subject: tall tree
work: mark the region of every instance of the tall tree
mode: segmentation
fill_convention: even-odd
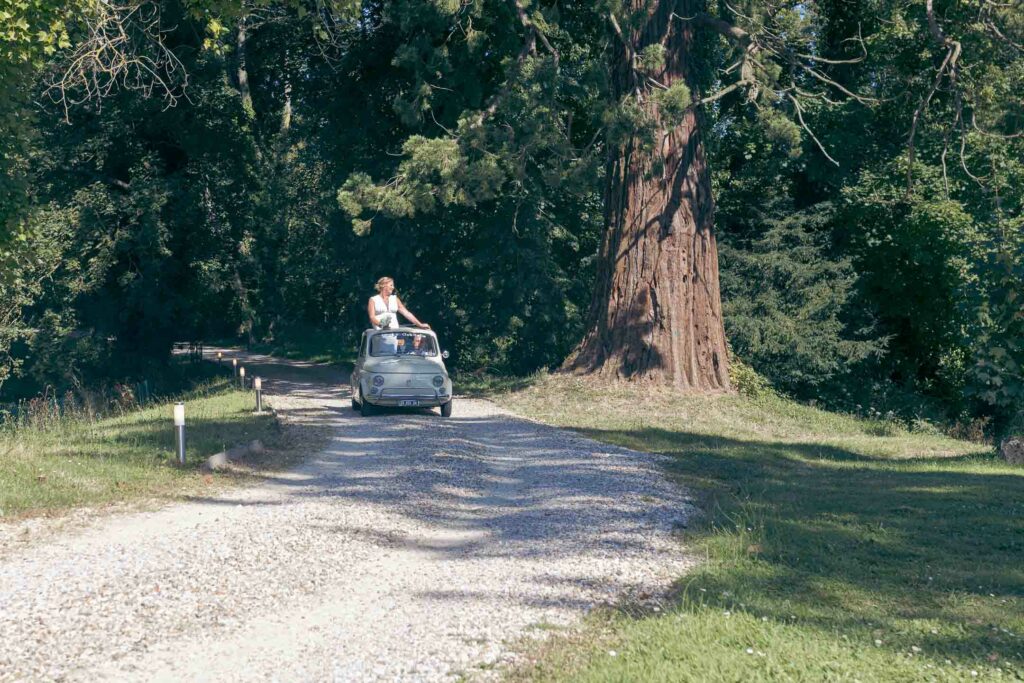
[[[690,92],[696,92],[693,23],[676,20],[676,2],[629,0],[626,14],[644,17],[622,29],[614,12],[607,15],[615,34],[610,69],[612,99],[621,106],[635,107],[645,125],[633,127],[624,137],[609,140],[606,177],[605,228],[588,331],[579,349],[565,364],[569,369],[673,384],[679,388],[715,389],[728,388],[727,353],[721,306],[710,177],[701,137],[703,117],[691,104]],[[694,3],[683,4],[683,14],[695,11]]]
[[[605,233],[598,257],[597,282],[584,340],[563,366],[570,370],[699,390],[728,388],[727,350],[721,312],[710,178],[703,148],[704,108],[741,105],[758,110],[761,121],[777,135],[798,141],[802,130],[817,143],[803,112],[835,102],[828,95],[868,103],[870,99],[844,86],[827,73],[831,65],[861,61],[865,44],[856,36],[841,48],[850,54],[822,55],[815,41],[816,16],[814,3],[758,1],[712,15],[701,0],[615,0],[594,4],[464,3],[446,16],[444,40],[428,36],[450,56],[465,8],[487,7],[492,15],[511,13],[514,21],[478,26],[476,39],[501,61],[487,63],[479,81],[492,90],[488,97],[446,102],[463,110],[439,141],[410,137],[404,149],[406,157],[388,182],[374,185],[367,176],[353,176],[342,192],[343,205],[366,230],[365,214],[410,214],[441,203],[472,203],[492,198],[508,177],[517,177],[519,159],[557,158],[574,162],[590,154],[605,154]],[[603,93],[606,103],[591,140],[574,139],[575,112],[566,102],[581,73],[596,73],[595,87]],[[565,30],[576,23],[600,28],[601,50],[585,51],[578,33]],[[400,27],[414,24],[407,16],[439,9],[408,0],[392,11]],[[436,104],[431,84],[417,97],[422,108]],[[510,44],[506,26],[518,26],[518,41]]]

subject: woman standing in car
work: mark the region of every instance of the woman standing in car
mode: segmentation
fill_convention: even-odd
[[[375,286],[378,294],[370,298],[368,302],[368,314],[372,326],[377,329],[394,329],[399,327],[396,314],[400,313],[414,325],[424,329],[430,329],[429,325],[421,322],[409,311],[404,306],[399,298],[394,293],[394,282],[391,277],[380,277]]]

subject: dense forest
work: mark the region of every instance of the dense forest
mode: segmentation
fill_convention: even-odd
[[[0,402],[136,377],[168,361],[173,340],[232,339],[253,342],[321,335],[351,346],[366,323],[366,300],[379,276],[391,274],[406,305],[440,333],[458,371],[518,375],[549,367],[700,389],[760,385],[838,409],[929,422],[992,436],[1024,408],[1024,5],[1014,0],[743,0],[702,3],[698,0],[251,0],[0,0]]]

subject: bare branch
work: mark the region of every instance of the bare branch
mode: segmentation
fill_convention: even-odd
[[[940,46],[947,50],[945,57],[938,70],[932,85],[924,98],[920,102],[913,115],[908,140],[907,195],[911,194],[913,190],[913,165],[915,157],[915,135],[921,118],[945,77],[955,86],[958,61],[962,48],[960,42],[949,39],[940,28],[934,14],[933,0],[926,0],[926,11],[929,30],[934,41]],[[961,157],[965,144],[965,136],[961,133]]]
[[[112,2],[95,3],[92,13],[80,17],[86,36],[63,63],[61,70],[51,78],[45,93],[50,100],[61,105],[68,121],[71,107],[91,100],[98,101],[121,88],[140,91],[145,98],[159,94],[168,108],[175,106],[181,97],[187,97],[185,90],[189,79],[184,66],[175,53],[165,45],[163,38],[172,29],[162,26],[159,4],[147,0],[136,5],[116,4]]]
[[[512,0],[518,17],[524,28],[528,31],[532,31],[545,47],[552,56],[553,61],[556,72],[560,69],[560,56],[557,50],[551,44],[546,36],[528,16],[520,0]]]
[[[956,100],[956,118],[954,125],[959,124],[961,145],[960,146],[960,154],[961,166],[967,175],[980,186],[984,186],[983,179],[976,176],[967,167],[965,150],[967,137],[963,116],[962,100],[958,90]]]
[[[630,63],[635,65],[636,60],[636,56],[631,43],[625,36],[614,14],[609,12],[608,17],[609,22],[612,27],[615,34],[619,39],[626,52],[627,58],[630,62]]]
[[[805,122],[802,115],[802,108],[797,98],[790,94],[786,95],[793,103],[797,114],[798,120],[802,127],[816,144],[819,149],[826,158],[837,167],[841,165],[834,159],[826,150],[820,141],[810,128]]]
[[[1019,52],[1024,52],[1024,46],[1014,41],[1005,35],[992,20],[986,20],[982,24],[998,39]]]
[[[1002,134],[990,132],[983,129],[977,124],[976,114],[972,109],[971,116],[971,123],[973,128],[978,132],[986,136],[1002,139],[1014,139],[1024,137],[1024,131],[1019,131],[1012,134]]]
[[[858,35],[844,40],[843,42],[847,42],[851,41],[856,42],[860,45],[862,53],[859,57],[847,59],[830,59],[803,53],[796,53],[799,57],[822,63],[834,65],[862,63],[868,56],[867,47],[861,34],[861,27],[858,23]]]
[[[740,88],[754,85],[754,81],[740,80],[712,94],[692,103],[689,107],[691,109],[711,103],[720,99]]]
[[[802,69],[816,79],[827,85],[836,89],[860,103],[865,105],[872,104],[877,104],[880,100],[855,93],[833,79],[826,76],[819,71],[811,67],[805,65],[801,65]]]
[[[949,39],[945,35],[939,26],[934,13],[933,0],[926,0],[926,13],[929,29],[935,42],[944,47],[949,47]]]

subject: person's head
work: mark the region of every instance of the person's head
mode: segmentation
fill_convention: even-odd
[[[376,282],[375,287],[376,291],[383,296],[386,297],[394,293],[394,282],[391,277],[383,276]]]
[[[423,345],[423,335],[415,335],[412,340],[412,344],[413,350],[420,350]]]

